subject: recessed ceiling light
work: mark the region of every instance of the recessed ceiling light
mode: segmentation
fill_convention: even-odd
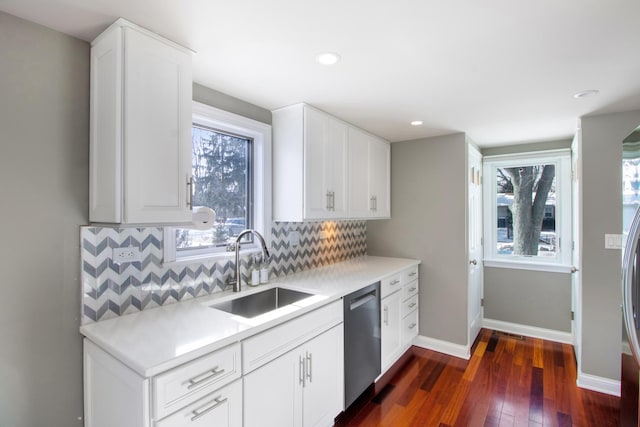
[[[419,126],[423,124],[423,121],[419,120],[416,120],[409,123],[413,126]]]
[[[583,90],[585,91],[581,91],[574,94],[573,97],[577,99],[595,95],[599,93],[599,90]]]
[[[316,61],[319,63],[323,65],[333,65],[340,61],[341,58],[340,55],[334,52],[322,52],[316,56]]]

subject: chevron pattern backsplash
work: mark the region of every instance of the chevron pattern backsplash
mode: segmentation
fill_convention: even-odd
[[[210,294],[221,291],[234,270],[234,259],[163,266],[163,229],[158,227],[130,228],[92,227],[81,227],[82,301],[82,323],[86,324]],[[304,270],[334,263],[366,254],[366,221],[330,221],[325,222],[274,223],[271,232],[270,278],[276,278]],[[113,248],[136,246],[140,251],[140,261],[117,264],[112,258]],[[245,279],[252,262],[251,257],[242,257],[241,262],[241,273]],[[300,235],[299,245],[291,248],[288,237],[291,231],[298,231]]]

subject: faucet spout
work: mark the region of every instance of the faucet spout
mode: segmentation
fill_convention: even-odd
[[[240,270],[240,261],[239,257],[240,245],[240,241],[244,236],[248,234],[252,234],[257,237],[260,242],[264,260],[270,256],[267,248],[266,243],[263,237],[260,233],[255,230],[251,229],[245,229],[236,237],[235,244],[235,279],[228,283],[233,285],[233,292],[240,292],[242,283],[241,285],[242,280]]]

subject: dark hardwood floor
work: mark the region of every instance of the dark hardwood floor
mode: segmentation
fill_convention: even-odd
[[[468,361],[415,347],[406,364],[376,396],[373,391],[363,396],[338,418],[336,427],[379,426],[428,426],[443,427],[466,426],[594,426],[603,427],[619,425],[619,398],[578,388],[575,384],[576,376],[576,363],[572,346],[543,340],[509,335],[483,329],[472,349],[472,358]]]

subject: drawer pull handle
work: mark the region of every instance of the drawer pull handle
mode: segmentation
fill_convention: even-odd
[[[413,324],[410,324],[408,328],[410,329],[414,329],[416,327],[416,323],[411,323]]]
[[[306,354],[307,368],[307,378],[310,384],[312,381],[312,353],[308,353]]]
[[[417,273],[418,272],[414,271],[410,273],[409,272],[409,277],[412,277],[416,275]]]
[[[187,381],[186,383],[188,384],[187,388],[190,389],[197,386],[202,383],[207,381],[225,372],[225,369],[219,369],[219,366],[215,366],[214,368]]]
[[[400,280],[397,279],[390,282],[391,287],[392,286],[394,286],[400,283]]]
[[[416,290],[418,288],[415,287],[413,287],[409,289],[409,292],[412,292]]]
[[[195,421],[218,407],[223,404],[229,399],[227,398],[221,399],[221,395],[217,397],[211,402],[209,404],[213,403],[214,404],[210,406],[205,409],[200,409],[194,410],[192,411],[193,417],[191,417],[191,421]]]
[[[412,308],[414,307],[418,304],[414,302],[413,302],[407,307]]]

